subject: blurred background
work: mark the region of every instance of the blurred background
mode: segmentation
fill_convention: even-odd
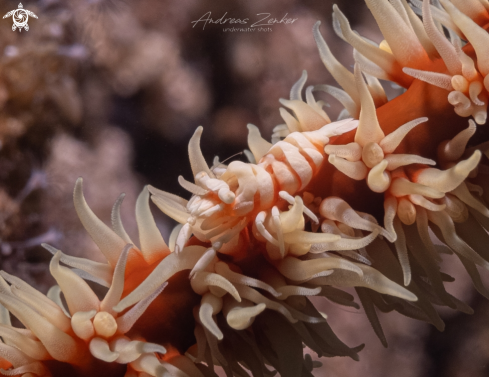
[[[187,142],[197,126],[204,125],[202,148],[208,162],[218,155],[221,161],[246,149],[247,123],[257,124],[266,139],[270,139],[273,127],[283,122],[278,111],[278,98],[288,98],[291,86],[306,68],[309,84],[335,84],[320,60],[312,34],[312,25],[320,19],[322,33],[337,58],[348,68],[353,64],[352,49],[335,35],[331,26],[332,0],[283,1],[241,0],[216,1],[204,0],[41,0],[24,2],[23,6],[37,15],[38,19],[29,18],[30,31],[12,31],[12,17],[0,21],[0,252],[1,268],[20,277],[45,293],[54,282],[48,271],[50,254],[38,245],[47,242],[69,254],[100,260],[99,252],[78,221],[72,202],[72,191],[77,177],[84,177],[84,192],[90,206],[101,219],[109,223],[112,204],[123,191],[126,195],[121,214],[128,233],[137,240],[134,205],[139,192],[145,183],[184,196],[189,196],[177,183],[178,174],[191,179],[187,153]],[[489,304],[476,295],[459,264],[447,261],[444,271],[458,277],[448,290],[473,306],[476,312],[473,317],[444,310],[447,330],[439,334],[434,327],[395,315],[380,314],[389,343],[388,350],[381,347],[363,312],[315,299],[316,305],[329,316],[329,322],[341,339],[351,346],[366,343],[360,362],[342,358],[323,359],[323,366],[315,372],[317,376],[411,377],[432,376],[489,376]],[[336,2],[359,33],[377,42],[383,37],[362,0],[340,0]],[[263,27],[264,31],[229,31],[224,29],[247,27],[265,17],[271,19],[297,19],[292,23]],[[166,240],[174,224],[155,209],[156,220]],[[216,21],[222,17],[248,20],[247,25],[192,22],[209,17]],[[335,120],[341,109],[336,100],[324,96],[330,117]],[[0,1],[0,14],[18,8],[17,1]],[[401,92],[387,83],[385,87],[391,97]],[[232,158],[245,160],[242,154]]]

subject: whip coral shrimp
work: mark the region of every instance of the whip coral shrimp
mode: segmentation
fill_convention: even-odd
[[[226,165],[216,159],[210,168],[200,150],[201,127],[197,128],[189,143],[189,157],[193,175],[191,181],[179,176],[180,185],[192,194],[190,200],[147,186],[135,205],[141,245],[137,248],[125,231],[119,213],[122,197],[114,205],[111,230],[88,209],[79,179],[74,190],[75,207],[82,223],[108,261],[104,264],[72,257],[45,245],[54,254],[50,269],[58,284],[45,296],[21,280],[2,272],[0,281],[2,374],[26,376],[100,375],[109,376],[215,376],[214,366],[222,366],[227,376],[262,376],[277,373],[284,377],[310,376],[320,363],[302,352],[305,345],[319,356],[347,356],[357,361],[362,345],[348,347],[331,331],[325,314],[318,312],[307,296],[321,296],[337,304],[359,308],[353,296],[342,288],[354,289],[381,343],[388,344],[375,310],[392,311],[445,328],[434,306],[445,306],[470,314],[473,309],[446,291],[443,282],[454,280],[440,269],[441,253],[455,255],[463,264],[478,291],[489,299],[477,268],[489,269],[489,214],[488,143],[480,129],[487,121],[489,3],[485,0],[441,0],[441,6],[414,0],[412,9],[405,0],[366,0],[386,40],[377,45],[354,32],[338,7],[334,6],[334,24],[337,34],[354,48],[355,65],[352,73],[336,60],[320,33],[319,22],[312,29],[323,62],[342,89],[320,84],[303,89],[308,77],[305,71],[279,109],[285,123],[275,127],[271,143],[263,139],[255,126],[248,125],[249,163],[234,161]],[[178,223],[166,244],[158,230],[149,207],[150,193],[152,202]],[[333,96],[345,106],[334,123],[313,94],[320,91]],[[388,101],[379,79],[393,81],[407,90],[400,96]],[[84,281],[89,279],[109,289],[101,300]],[[7,309],[25,325],[25,330],[11,326]],[[431,231],[445,246],[434,246]],[[60,298],[62,292],[68,308]]]

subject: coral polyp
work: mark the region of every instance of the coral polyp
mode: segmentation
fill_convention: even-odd
[[[215,366],[222,367],[227,376],[312,376],[319,363],[303,350],[305,345],[320,357],[347,356],[356,361],[363,345],[347,346],[333,332],[324,313],[319,312],[307,297],[321,296],[337,304],[359,308],[354,296],[343,289],[354,289],[377,336],[386,347],[388,343],[376,311],[394,312],[432,324],[442,331],[444,324],[434,306],[444,306],[471,314],[472,308],[446,291],[443,283],[453,279],[441,270],[441,253],[459,258],[480,293],[489,298],[477,268],[489,269],[489,222],[488,142],[479,128],[486,124],[489,78],[489,4],[487,0],[413,1],[413,8],[404,0],[366,0],[385,38],[379,45],[355,33],[338,7],[334,6],[334,24],[337,34],[354,48],[355,65],[352,73],[333,56],[316,23],[312,29],[322,60],[342,89],[324,85],[306,86],[306,71],[292,88],[289,99],[281,99],[283,124],[275,127],[271,143],[262,138],[257,127],[248,124],[248,162],[233,161],[226,165],[217,158],[210,167],[199,148],[203,128],[197,128],[189,143],[188,151],[193,178],[178,177],[180,185],[192,195],[189,200],[147,185],[136,202],[139,247],[127,235],[119,213],[123,196],[113,206],[111,229],[90,210],[83,195],[81,178],[75,184],[74,205],[81,222],[107,260],[103,263],[72,257],[48,245],[43,246],[54,254],[49,270],[58,283],[45,296],[20,279],[0,271],[1,334],[0,353],[4,376],[148,376],[199,377],[216,376]],[[150,199],[164,213],[179,223],[166,243],[158,230],[150,208]],[[316,92],[326,92],[345,105],[337,120],[332,122]],[[406,89],[402,94],[389,101],[379,80],[389,80]],[[94,293],[87,280],[106,288],[103,298]],[[8,311],[26,327],[12,327]]]

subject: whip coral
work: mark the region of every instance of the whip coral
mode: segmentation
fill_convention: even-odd
[[[446,291],[443,283],[453,278],[440,270],[441,253],[458,256],[479,292],[489,298],[477,268],[489,268],[488,240],[489,210],[485,203],[489,186],[486,158],[488,145],[478,127],[486,123],[489,82],[489,38],[487,31],[489,4],[486,0],[441,0],[441,5],[413,0],[413,9],[403,0],[366,0],[386,40],[378,45],[353,32],[341,11],[334,6],[334,27],[340,37],[354,47],[355,65],[353,74],[338,62],[321,36],[318,23],[312,28],[322,61],[343,89],[323,85],[309,86],[301,96],[308,75],[304,72],[280,110],[285,123],[276,127],[270,143],[262,138],[256,126],[248,125],[249,163],[234,161],[226,165],[216,158],[210,168],[200,151],[201,126],[193,134],[188,149],[194,182],[179,177],[180,185],[192,194],[190,200],[147,186],[135,203],[140,242],[138,248],[125,232],[119,212],[123,197],[118,198],[112,212],[112,230],[94,215],[83,198],[81,178],[75,183],[74,204],[81,222],[106,258],[106,264],[73,257],[45,244],[54,255],[49,269],[58,283],[45,296],[14,276],[0,272],[0,302],[3,306],[0,351],[3,375],[38,376],[86,375],[123,376],[215,376],[214,365],[220,365],[228,376],[264,375],[311,376],[318,362],[303,352],[303,344],[320,356],[348,356],[356,361],[363,346],[349,347],[338,339],[322,314],[316,310],[307,296],[321,296],[341,305],[359,307],[352,296],[341,288],[354,288],[379,340],[388,345],[375,310],[393,312],[431,323],[439,329],[445,327],[434,306],[446,306],[469,314],[473,309]],[[149,205],[150,198],[161,210],[179,223],[166,244],[156,226]],[[344,105],[338,121],[333,122],[313,94],[318,91],[329,93]],[[393,81],[407,90],[401,95],[388,101],[379,79]],[[99,298],[84,280],[91,280],[109,289]],[[12,327],[7,310],[25,324],[25,329]],[[434,235],[445,245],[434,245]]]

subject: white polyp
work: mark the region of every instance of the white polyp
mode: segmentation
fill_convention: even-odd
[[[8,345],[2,342],[0,345],[0,354],[2,355],[2,359],[11,363],[14,368],[16,369],[23,366],[28,364],[34,361],[33,359],[25,354],[20,350],[11,345]],[[2,367],[1,371],[3,372],[4,370]],[[14,376],[18,375],[16,373]],[[4,373],[1,374],[4,375]]]
[[[475,109],[473,110],[472,115],[476,123],[480,125],[484,125],[486,123],[487,117],[487,110],[485,105],[481,105],[483,106],[475,106]]]
[[[229,164],[227,171],[220,178],[225,181],[235,176],[239,184],[235,194],[236,198],[235,212],[241,206],[247,206],[246,213],[252,210],[254,202],[254,196],[258,189],[258,184],[252,168],[249,164],[244,163],[240,161],[234,161]]]
[[[372,168],[383,160],[384,156],[383,150],[381,148],[377,143],[373,142],[370,142],[364,145],[362,152],[362,159],[365,164],[368,168]]]
[[[279,214],[279,224],[273,224],[276,228],[280,225],[281,232],[286,233],[296,230],[301,223],[303,224],[303,208],[304,208],[302,199],[298,195],[293,200],[293,204],[290,209]],[[282,240],[283,242],[283,235]],[[280,237],[279,240],[280,243]]]
[[[451,83],[452,76],[437,72],[425,71],[404,67],[403,72],[412,77],[419,80],[426,82],[430,84],[449,91],[453,90]]]
[[[108,288],[112,280],[113,271],[113,267],[107,263],[103,263],[97,262],[84,258],[79,258],[64,254],[64,253],[48,244],[42,243],[41,246],[50,252],[54,255],[58,252],[61,252],[60,261],[70,266],[83,271],[101,280],[105,283]],[[6,280],[9,281],[7,277]]]
[[[468,128],[462,131],[456,135],[453,139],[448,141],[440,146],[439,153],[440,158],[447,161],[456,161],[460,159],[465,152],[469,140],[475,133],[477,128],[473,120],[470,118]]]
[[[390,188],[390,191],[394,196],[399,197],[413,194],[417,194],[425,196],[429,198],[436,198],[438,199],[443,197],[444,193],[433,188],[417,183],[411,182],[404,178],[397,178],[392,181]]]
[[[323,110],[323,106],[327,105],[322,100],[318,101],[316,101],[313,94],[314,86],[308,86],[306,89],[306,103],[317,113],[323,118],[326,119],[330,119],[326,112]]]
[[[307,80],[307,71],[303,69],[300,79],[296,82],[293,85],[290,91],[290,100],[297,100],[302,101],[302,95],[301,93],[305,84]]]
[[[210,248],[206,250],[206,251],[202,256],[197,262],[191,271],[189,275],[191,279],[195,274],[196,273],[200,271],[203,271],[209,266],[216,256],[216,251],[214,248]]]
[[[364,72],[365,80],[366,78],[368,88],[373,100],[376,107],[379,107],[383,105],[388,102],[387,97],[384,90],[377,77],[373,76],[366,72]]]
[[[209,177],[214,178],[214,174],[210,170],[202,154],[200,146],[200,141],[203,130],[203,126],[199,126],[194,133],[192,137],[189,142],[188,149],[189,159],[194,178],[199,172],[205,172]]]
[[[4,343],[10,346],[15,347],[20,350],[26,355],[36,360],[47,360],[51,358],[51,357],[45,348],[40,341],[33,339],[28,336],[23,334],[18,331],[20,329],[15,329],[9,325],[10,326],[0,326],[0,335],[2,338]]]
[[[466,92],[467,91],[469,87],[469,83],[467,79],[464,76],[460,75],[454,75],[451,80],[451,83],[454,90],[462,92]]]
[[[278,298],[281,300],[286,300],[288,297],[293,296],[313,296],[317,295],[321,292],[322,288],[323,287],[310,288],[299,286],[286,285],[281,287],[277,289],[281,294],[282,295]]]
[[[189,192],[195,195],[203,195],[207,194],[208,191],[200,186],[188,181],[182,176],[181,175],[178,177],[178,181],[180,185],[180,186]]]
[[[384,201],[384,226],[387,232],[391,234],[391,238],[394,242],[397,238],[397,235],[394,228],[393,222],[397,212],[397,207],[398,203],[396,198],[392,196],[388,196]]]
[[[132,244],[127,244],[123,250],[115,268],[111,285],[109,289],[101,303],[100,310],[105,311],[112,312],[112,307],[116,305],[120,300],[124,287],[124,282],[125,270],[128,254],[133,246]]]
[[[208,189],[216,193],[220,193],[219,197],[220,196],[223,196],[228,201],[224,201],[228,204],[232,203],[233,200],[234,202],[234,193],[230,191],[230,188],[228,184],[222,180],[220,179],[211,178],[207,179],[203,185],[204,186]]]
[[[452,32],[454,32],[458,37],[462,37],[463,34],[458,27],[452,20],[449,14],[443,9],[434,5],[430,5],[430,9],[432,13],[434,20],[440,23]],[[411,3],[417,8],[422,9],[423,5],[422,6],[422,1],[418,0],[411,0]]]
[[[318,243],[323,243],[339,241],[341,237],[337,235],[321,233],[315,233],[299,230],[294,231],[286,234],[284,234],[284,239],[286,243],[291,244],[304,244],[308,245]]]
[[[93,326],[95,330],[96,334],[104,338],[109,338],[115,334],[117,330],[117,323],[115,319],[112,315],[105,311],[101,311],[96,314],[93,320]]]
[[[485,103],[478,98],[479,94],[482,92],[483,88],[483,84],[479,81],[474,81],[470,83],[469,88],[469,94],[470,98],[474,104],[479,106],[483,106]]]
[[[117,363],[123,364],[127,364],[137,359],[141,354],[148,353],[153,353],[166,354],[166,349],[162,346],[157,344],[140,341],[131,341],[128,337],[120,336],[110,342],[109,346],[112,351],[119,353],[119,357],[116,360]]]
[[[341,222],[353,228],[374,232],[375,229],[382,231],[379,225],[363,218],[356,213],[345,201],[337,197],[328,197],[322,201],[319,210],[320,214],[325,218]]]
[[[326,251],[336,251],[357,250],[361,248],[365,247],[369,244],[379,235],[380,231],[376,229],[366,236],[362,238],[341,238],[340,240],[328,243],[317,243],[312,245],[310,252],[313,253],[320,253]]]
[[[280,313],[286,317],[288,321],[292,323],[296,323],[298,321],[292,315],[289,310],[288,310],[281,304],[275,301],[269,299],[262,295],[257,291],[247,286],[237,284],[236,287],[241,297],[246,299],[257,304],[261,304],[261,303],[265,304],[268,309],[274,310]]]
[[[95,357],[108,363],[113,362],[119,357],[119,352],[114,352],[110,350],[108,342],[104,339],[96,337],[90,341],[89,348],[91,354]]]
[[[465,78],[470,82],[479,79],[479,74],[475,67],[475,64],[473,59],[462,50],[462,48],[461,44],[457,44],[455,47],[462,64],[462,73]]]
[[[61,290],[59,286],[60,285],[53,285],[48,291],[46,295],[46,297],[53,301],[57,306],[59,306],[67,318],[71,318],[71,316],[67,310],[66,309],[64,304],[61,299]]]
[[[138,376],[145,377],[149,376],[164,377],[174,376],[169,373],[167,369],[163,366],[161,361],[153,354],[148,353],[142,355],[137,359],[130,364],[136,371],[141,372]],[[188,377],[188,375],[182,373],[182,376],[177,377]]]
[[[129,243],[133,244],[129,236],[125,230],[121,218],[120,213],[120,209],[123,200],[125,196],[125,193],[122,193],[118,198],[114,204],[112,210],[111,215],[111,219],[112,227],[115,233],[125,241]]]
[[[442,233],[445,243],[457,253],[463,256],[478,265],[486,269],[489,269],[489,263],[476,252],[463,240],[457,235],[453,222],[453,221],[445,211],[434,212],[428,211],[428,216],[429,220],[438,226]]]
[[[354,162],[360,160],[362,156],[362,147],[357,143],[353,142],[345,145],[339,145],[327,144],[324,149],[325,153],[329,155],[335,155],[339,157],[343,158],[348,161]]]
[[[180,253],[183,249],[184,248],[186,243],[190,237],[192,233],[192,229],[190,224],[186,222],[180,230],[176,239],[175,244],[175,253]]]
[[[280,109],[279,107],[279,112],[282,118],[285,122],[287,126],[288,130],[281,130],[281,133],[285,133],[284,134],[279,135],[284,137],[286,136],[291,132],[300,132],[302,131],[300,123],[297,120],[293,115],[288,112],[285,108],[281,107]]]
[[[472,111],[472,107],[470,99],[461,92],[457,91],[453,91],[449,93],[448,98],[449,103],[453,105],[456,113],[461,116],[464,117],[470,116]]]
[[[394,227],[397,235],[397,239],[395,242],[395,246],[399,260],[403,273],[404,281],[404,285],[407,286],[411,283],[411,268],[409,260],[407,248],[405,235],[401,224],[398,218],[394,218]]]
[[[72,337],[59,329],[36,311],[13,295],[3,291],[0,295],[0,302],[30,331],[32,335],[40,341],[54,359],[61,361],[72,362],[78,357],[81,351],[79,343]],[[0,347],[5,344],[0,343]],[[0,280],[4,282],[1,277]]]
[[[285,191],[280,191],[279,194],[280,197],[288,202],[289,204],[294,205],[296,202],[297,198],[298,198],[302,201],[301,197],[296,197],[296,199],[291,195]],[[314,222],[318,225],[319,221],[316,215],[308,208],[304,205],[302,205],[302,212],[306,215]],[[288,212],[283,212],[282,215],[286,213]]]
[[[458,186],[465,180],[472,170],[476,168],[481,158],[481,152],[477,149],[468,159],[460,161],[458,164],[447,170],[442,171],[434,168],[428,168],[421,171],[417,177],[417,182],[435,189],[442,192],[448,192],[454,189]]]
[[[436,165],[436,161],[422,157],[417,155],[403,154],[390,154],[385,157],[385,159],[388,163],[387,170],[391,171],[396,169],[399,167],[414,164]]]
[[[152,195],[151,199],[158,207],[162,211],[167,215],[176,221],[182,224],[185,224],[189,218],[189,214],[187,208],[188,201],[182,198],[172,194],[157,189],[151,186],[148,186],[148,190],[150,191]]]
[[[322,91],[330,95],[340,102],[344,107],[347,112],[352,116],[358,117],[360,109],[359,107],[353,100],[348,93],[343,90],[339,88],[328,85],[314,85],[314,91]]]
[[[369,60],[374,63],[390,75],[391,74],[396,78],[396,69],[398,65],[394,56],[390,53],[370,43],[356,33],[352,31],[348,21],[344,14],[339,9],[335,4],[333,8],[334,15],[338,20],[342,32],[347,42],[351,45]],[[359,106],[359,102],[357,99],[357,103]]]
[[[437,204],[430,201],[424,197],[420,195],[409,195],[409,199],[413,204],[426,208],[427,210],[434,211],[440,211],[445,209],[447,205],[443,204]]]
[[[470,18],[460,11],[450,2],[446,0],[439,0],[450,15],[454,23],[459,27],[473,47],[477,55],[478,67],[480,71],[484,76],[489,74],[489,37],[484,29],[478,25]]]
[[[319,273],[333,269],[338,270],[344,270],[353,272],[356,275],[363,276],[362,269],[357,265],[342,258],[332,257],[321,258],[303,261],[293,257],[288,256],[277,264],[277,269],[287,278],[296,281],[301,281],[313,278],[315,276]]]
[[[429,120],[425,117],[421,117],[411,121],[401,126],[394,131],[383,138],[379,143],[380,147],[381,147],[385,154],[393,153],[407,134],[411,130],[418,125]]]
[[[328,158],[328,162],[335,166],[338,170],[347,176],[355,180],[362,180],[366,178],[368,173],[368,169],[362,161],[351,162],[344,159],[333,154],[330,154]]]
[[[75,208],[79,218],[87,232],[107,259],[110,265],[114,267],[117,262],[120,251],[125,247],[125,241],[99,219],[89,207],[83,195],[82,178],[78,178],[76,182],[73,197]]]
[[[416,220],[416,209],[414,206],[408,199],[404,198],[400,198],[398,202],[397,214],[399,218],[402,222],[403,223],[407,225],[412,225]]]
[[[449,71],[453,75],[460,74],[462,69],[461,63],[453,46],[445,36],[438,29],[433,21],[429,0],[424,0],[422,9],[423,11],[423,22],[427,34],[445,63]]]
[[[34,361],[15,368],[6,370],[0,368],[0,373],[5,376],[16,376],[29,377],[46,376],[50,373],[42,363],[37,361]],[[21,352],[14,349],[13,348],[14,353]],[[16,363],[11,363],[14,365]]]
[[[266,309],[266,305],[262,303],[254,305],[249,301],[244,299],[242,303],[238,303],[227,299],[224,303],[223,313],[229,326],[236,330],[243,330],[249,327],[253,322],[255,317],[261,313]]]
[[[355,64],[355,82],[360,96],[361,106],[358,128],[355,134],[354,141],[363,147],[370,142],[378,143],[383,139],[385,135],[378,122],[375,105],[372,98],[365,81],[360,68],[358,64]]]
[[[390,81],[390,77],[388,73],[382,68],[378,65],[367,58],[363,55],[355,48],[353,51],[353,56],[356,63],[358,63],[362,71],[363,72],[373,76],[379,79],[386,80]],[[377,50],[384,52],[384,51],[380,49]],[[373,49],[376,47],[372,45]]]
[[[267,215],[265,211],[261,211],[256,217],[255,220],[255,224],[259,233],[269,242],[274,245],[278,247],[279,246],[279,242],[273,237],[265,227],[264,222],[266,218]]]
[[[223,340],[223,334],[217,325],[213,317],[215,315],[221,311],[223,303],[221,298],[215,296],[211,293],[205,293],[201,300],[201,304],[199,310],[199,317],[202,324],[204,326],[219,340]]]
[[[209,272],[202,271],[197,273],[196,273],[190,282],[191,286],[195,293],[202,295],[210,291],[212,293],[217,297],[221,297],[228,293],[237,301],[242,301],[234,285],[228,280],[225,277],[218,274]]]
[[[252,124],[247,124],[248,132],[248,145],[257,163],[267,152],[268,152],[272,145],[272,144],[263,139],[258,128]]]
[[[29,295],[28,304],[32,306],[35,310],[40,310],[42,306],[47,306],[58,311],[61,309],[50,299],[37,290],[21,279],[15,276],[11,275],[4,271],[0,271],[0,276],[2,277],[11,284],[10,288],[13,293],[19,296],[20,292],[24,293]],[[56,313],[56,318],[58,315]],[[18,288],[18,290],[15,289]]]
[[[308,132],[303,133],[308,139],[313,141],[316,144],[321,142],[323,146],[329,143],[329,138],[335,136],[339,136],[358,128],[359,121],[351,118],[350,118],[328,124],[327,124],[319,130]]]
[[[94,327],[91,319],[97,314],[96,310],[92,310],[88,312],[81,312],[81,311],[74,313],[71,319],[71,326],[75,334],[80,338],[87,341],[93,337],[95,333]]]
[[[338,83],[354,101],[358,105],[360,104],[360,100],[352,73],[350,72],[334,57],[318,29],[321,23],[319,20],[313,27],[313,35],[317,44],[321,60],[327,69]]]
[[[392,50],[394,56],[401,66],[418,66],[427,61],[429,61],[426,53],[410,24],[406,24],[390,3],[376,0],[366,0],[367,5],[370,9],[384,37]]]
[[[391,181],[391,176],[386,170],[388,164],[388,160],[383,160],[372,168],[368,174],[367,183],[370,189],[375,192],[380,193],[385,192],[389,188]]]
[[[281,98],[279,101],[281,104],[293,111],[301,127],[301,131],[311,131],[320,129],[323,126],[331,122],[330,118],[325,118],[326,113],[322,112],[323,115],[318,114],[316,111],[303,101],[295,100],[286,100]]]
[[[100,302],[95,294],[85,281],[68,268],[59,265],[61,254],[59,250],[53,257],[50,264],[50,270],[51,274],[55,279],[63,292],[71,314],[80,311],[89,311],[93,309],[98,310],[99,308]]]

